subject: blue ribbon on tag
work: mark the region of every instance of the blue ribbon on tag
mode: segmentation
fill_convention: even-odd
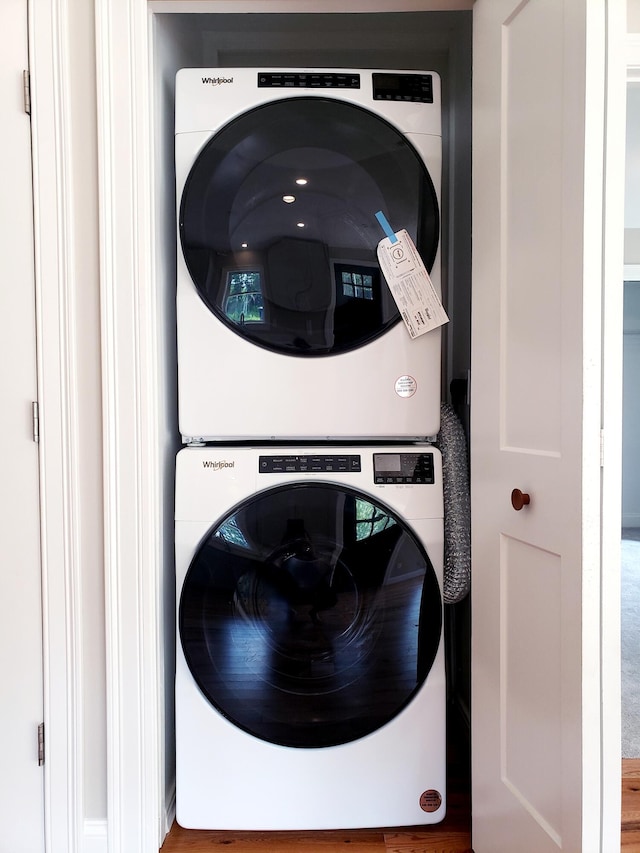
[[[397,238],[387,219],[382,211],[378,211],[375,215],[381,227],[392,244],[397,242]]]

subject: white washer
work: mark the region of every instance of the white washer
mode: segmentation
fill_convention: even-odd
[[[442,631],[443,510],[441,460],[438,450],[427,445],[362,447],[189,447],[178,453],[176,485],[176,558],[178,621],[176,689],[177,820],[186,828],[256,830],[328,829],[437,823],[445,815],[445,674]]]
[[[177,304],[179,427],[185,441],[230,439],[423,438],[438,433],[441,368],[440,329],[411,340],[380,271],[375,248],[384,234],[375,215],[381,209],[395,231],[406,229],[415,241],[436,288],[440,292],[440,191],[442,155],[440,81],[435,72],[353,70],[216,68],[180,70],[177,75],[175,141],[178,220]]]

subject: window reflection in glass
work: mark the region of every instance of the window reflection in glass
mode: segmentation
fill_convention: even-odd
[[[220,525],[213,535],[217,538],[231,544],[246,548],[250,547],[238,525],[236,519],[232,516]]]
[[[395,520],[389,515],[373,504],[360,498],[356,498],[356,537],[358,541],[369,537],[384,530],[391,525],[395,524]]]
[[[224,306],[224,313],[231,322],[240,325],[264,322],[264,300],[263,296],[260,271],[235,270],[227,273],[227,285]]]

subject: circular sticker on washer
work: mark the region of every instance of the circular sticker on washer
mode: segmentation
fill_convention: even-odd
[[[422,793],[420,800],[420,808],[424,811],[430,813],[437,811],[440,807],[442,803],[442,796],[436,789],[431,789]]]
[[[403,375],[396,380],[395,385],[395,391],[398,396],[406,398],[414,395],[417,390],[417,382],[411,375]]]

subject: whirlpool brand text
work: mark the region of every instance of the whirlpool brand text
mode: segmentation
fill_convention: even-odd
[[[218,470],[226,468],[235,468],[235,462],[223,460],[224,461],[203,460],[202,463],[203,467],[215,470]]]
[[[233,77],[202,77],[202,84],[216,86],[223,84],[228,84],[233,83]]]

